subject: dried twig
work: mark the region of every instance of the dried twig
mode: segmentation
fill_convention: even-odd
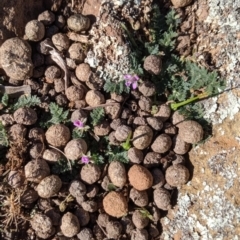
[[[61,153],[67,160],[69,165],[70,170],[72,171],[71,161],[68,159],[64,152],[55,147],[51,145],[49,145],[49,147],[54,149]]]
[[[65,92],[68,87],[68,83],[69,75],[68,71],[67,66],[64,60],[58,51],[53,47],[45,43],[46,46],[51,48],[52,50],[50,52],[53,62],[54,60],[58,65],[64,72],[65,89]]]
[[[96,105],[98,106],[91,107],[81,108],[84,110],[90,110],[95,109],[101,107],[112,106],[116,104],[117,104],[117,102],[115,103],[111,103]]]
[[[29,85],[15,86],[16,87],[10,86],[5,86],[1,84],[0,85],[0,93],[4,94],[5,92],[8,96],[9,94],[9,97],[14,97],[12,98],[18,97],[22,95],[27,94],[31,95],[31,87]]]
[[[87,43],[89,42],[89,37],[85,35],[81,35],[73,32],[69,32],[67,35],[69,39],[76,42]]]

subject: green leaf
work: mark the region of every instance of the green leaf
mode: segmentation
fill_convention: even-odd
[[[178,35],[177,32],[173,31],[171,26],[168,30],[169,31],[164,32],[161,39],[159,41],[159,45],[166,51],[170,51],[174,50],[175,46],[175,42],[176,42],[175,40]]]
[[[102,122],[105,116],[105,113],[104,108],[100,107],[93,109],[91,113],[90,112],[91,123],[94,127],[95,126],[101,122]]]
[[[87,134],[88,133],[80,129],[76,128],[74,130],[73,128],[72,135],[72,139],[77,139],[86,137]]]
[[[7,132],[1,121],[0,122],[0,146],[5,146],[5,147],[9,146],[9,144]]]
[[[118,188],[112,183],[109,183],[107,187],[109,191],[114,191]]]
[[[8,106],[9,97],[8,94],[4,93],[4,94],[1,99],[1,103],[5,106]]]
[[[128,152],[124,150],[120,147],[113,147],[113,148],[108,145],[108,152],[107,150],[106,154],[108,157],[109,162],[114,161],[118,161],[124,163],[128,163],[129,161],[128,156]]]
[[[24,96],[26,95],[22,96],[18,99],[17,104],[16,102],[13,106],[13,110],[16,110],[23,107],[29,107],[38,105],[42,102],[41,101],[38,97],[34,95],[35,96],[28,95],[30,96]]]
[[[129,92],[129,90],[125,85],[125,81],[113,82],[109,80],[106,80],[106,81],[103,88],[105,92],[110,93],[122,94],[124,92]]]
[[[94,164],[98,165],[106,163],[104,161],[104,157],[98,153],[95,153],[90,155],[92,156],[90,157],[91,159],[94,163]]]
[[[55,103],[50,103],[49,108],[51,116],[51,118],[48,122],[48,123],[53,124],[64,123],[68,120],[68,116],[69,112],[68,110],[66,111],[64,111],[64,109],[60,107]]]

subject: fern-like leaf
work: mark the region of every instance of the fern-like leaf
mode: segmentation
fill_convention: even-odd
[[[5,147],[9,146],[9,144],[7,132],[5,128],[2,123],[1,121],[0,123],[0,146],[5,146]]]
[[[87,132],[80,130],[82,129],[75,128],[74,130],[73,128],[72,135],[72,139],[77,139],[86,137],[87,133]]]
[[[104,83],[104,87],[103,87],[105,92],[110,93],[122,94],[124,92],[129,92],[129,90],[125,85],[125,81],[113,82],[109,80],[106,80],[105,85]]]
[[[28,95],[30,96],[24,96],[26,95],[22,96],[18,99],[17,104],[16,102],[13,106],[13,110],[16,110],[23,107],[29,107],[38,105],[42,102],[41,101],[38,97],[34,95],[35,96]]]
[[[94,127],[95,126],[101,122],[104,118],[105,117],[105,113],[104,108],[100,107],[98,108],[93,109],[91,113],[90,114],[91,119],[91,123]]]
[[[108,155],[108,160],[109,162],[114,161],[118,161],[124,163],[128,163],[129,161],[127,151],[124,150],[120,147],[113,147],[112,149],[110,145],[108,145],[108,151],[106,153],[107,157]]]
[[[4,94],[1,99],[1,103],[5,106],[8,106],[9,97],[8,94],[4,93]]]
[[[104,157],[98,153],[93,153],[95,154],[91,154],[91,159],[94,163],[95,164],[97,165],[104,164]]]
[[[54,124],[63,123],[67,122],[68,118],[69,111],[64,111],[64,109],[60,107],[55,103],[50,103],[49,108],[51,116],[51,118],[48,122],[48,124]]]
[[[218,75],[216,71],[210,72],[208,72],[206,68],[199,66],[196,64],[192,62],[186,62],[186,71],[188,74],[189,78],[188,82],[187,80],[189,86],[187,87],[190,89],[197,90],[203,88],[207,89],[205,91],[209,93],[209,95],[218,94],[221,89],[222,91],[225,87],[225,82],[221,79],[218,78]]]

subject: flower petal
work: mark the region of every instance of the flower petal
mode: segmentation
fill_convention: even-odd
[[[135,90],[138,86],[138,85],[137,81],[136,81],[132,83],[132,89]]]
[[[132,83],[133,82],[129,80],[125,82],[125,85],[128,87],[130,87]]]
[[[73,125],[79,128],[83,128],[84,126],[83,122],[79,121],[81,120],[77,120],[73,122]]]
[[[85,156],[84,155],[81,159],[82,163],[86,163],[85,164],[89,163],[89,157]]]
[[[133,76],[134,81],[138,81],[140,78],[136,75]]]
[[[132,75],[128,74],[126,74],[125,76],[124,74],[124,79],[127,80],[131,80],[132,79]]]

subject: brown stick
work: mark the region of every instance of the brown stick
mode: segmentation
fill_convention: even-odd
[[[15,86],[16,87],[12,86],[5,86],[1,84],[0,85],[0,93],[5,94],[5,93],[11,97],[13,98],[18,97],[25,94],[29,94],[30,96],[31,92],[31,89],[29,85]]]

